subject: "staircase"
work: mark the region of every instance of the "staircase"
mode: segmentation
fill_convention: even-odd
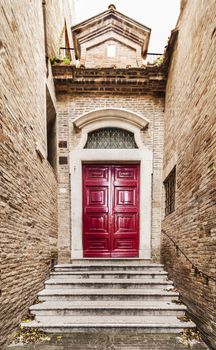
[[[27,327],[35,327],[50,333],[95,332],[102,330],[114,331],[131,330],[144,333],[179,333],[185,328],[196,327],[192,322],[182,322],[181,317],[185,315],[186,307],[177,303],[179,295],[173,288],[173,283],[169,281],[162,265],[145,262],[137,259],[129,260],[119,259],[111,260],[107,259],[97,260],[79,260],[69,265],[57,265],[49,280],[45,282],[45,288],[37,296],[42,303],[31,306],[30,310],[36,319],[23,325]]]

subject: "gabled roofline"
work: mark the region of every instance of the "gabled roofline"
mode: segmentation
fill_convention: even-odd
[[[108,37],[100,42],[101,44],[107,42],[105,41],[109,41],[110,39],[120,43],[128,47],[133,50],[137,50],[135,48],[131,46],[127,43],[124,41],[124,37],[123,40],[121,40],[115,37],[115,35]],[[97,41],[96,43],[92,44],[93,45],[88,47],[91,48],[98,45]]]
[[[114,5],[110,5],[108,9],[109,10],[107,10],[77,24],[71,27],[73,40],[74,44],[75,52],[76,59],[79,59],[80,53],[80,48],[79,43],[76,37],[76,36],[79,32],[79,28],[81,30],[85,27],[91,26],[92,25],[96,22],[101,20],[107,15],[112,14],[119,18],[125,22],[132,26],[134,26],[140,30],[148,33],[145,44],[146,45],[142,45],[142,55],[144,59],[146,56],[150,38],[151,30],[152,29],[142,24],[137,21],[132,19],[127,16],[116,10]]]
[[[116,10],[109,9],[105,11],[100,13],[97,15],[93,16],[88,19],[81,22],[71,27],[72,32],[73,31],[77,29],[79,27],[84,26],[91,23],[92,22],[96,19],[99,19],[100,17],[104,17],[105,14],[112,13],[119,15],[119,16],[124,18],[128,20],[126,21],[136,25],[138,27],[140,27],[140,29],[145,29],[145,30],[150,32],[151,34],[151,28],[150,28],[131,18]]]

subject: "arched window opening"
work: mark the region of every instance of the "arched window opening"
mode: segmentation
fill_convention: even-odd
[[[109,128],[104,128],[98,129],[88,133],[88,136],[86,144],[84,148],[87,149],[131,149],[138,148],[134,138],[134,134],[131,132],[127,130],[118,128],[114,128],[108,127]]]

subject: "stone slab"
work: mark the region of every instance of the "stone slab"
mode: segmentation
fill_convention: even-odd
[[[24,346],[20,345],[10,346],[6,350],[94,350],[164,350],[206,350],[209,348],[202,342],[194,342],[189,348],[189,344],[184,346],[180,341],[180,334],[139,334],[135,332],[133,335],[123,331],[118,335],[104,333],[102,332],[98,334],[82,333],[75,333],[71,335],[60,335],[61,339],[57,339],[56,335],[51,336],[51,341],[39,344],[31,344]]]

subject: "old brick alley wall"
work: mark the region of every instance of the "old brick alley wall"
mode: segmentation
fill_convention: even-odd
[[[56,176],[53,169],[46,158],[47,151],[46,130],[46,84],[55,106],[53,85],[46,71],[44,29],[42,5],[42,1],[16,1],[2,0],[0,12],[1,24],[1,34],[0,51],[2,67],[0,131],[0,217],[1,278],[0,283],[1,292],[0,301],[0,348],[1,348],[35,298],[38,291],[43,288],[43,283],[49,272],[51,253],[57,249],[57,185]],[[58,13],[59,17],[54,16],[55,23],[63,14],[61,10],[61,1],[57,1],[51,13]],[[64,20],[60,20],[59,31],[47,36],[49,41],[59,37],[64,27]],[[36,142],[42,154],[42,160],[36,151]],[[46,9],[49,13],[49,3]]]
[[[171,237],[199,269],[216,279],[216,217],[215,213],[216,185],[216,114],[215,110],[216,102],[215,84],[216,80],[216,28],[215,24],[216,4],[215,0],[203,1],[190,0],[184,2],[184,6],[178,23],[179,33],[173,56],[168,79],[166,95],[165,116],[164,161],[164,180],[176,164],[177,179],[176,188],[176,206],[175,211],[164,218],[162,226]],[[198,326],[207,337],[212,346],[216,346],[216,287],[214,280],[209,280],[207,285],[203,276],[195,276],[191,266],[182,255],[178,256],[172,242],[163,234],[162,245],[162,260],[165,264]]]
[[[46,21],[47,43],[47,49],[49,58],[64,56],[65,52],[58,49],[61,47],[65,47],[66,44],[65,39],[65,33],[67,30],[68,39],[68,43],[69,47],[73,47],[71,30],[71,26],[74,20],[74,2],[69,0],[59,0],[61,1],[46,0],[45,3]]]

